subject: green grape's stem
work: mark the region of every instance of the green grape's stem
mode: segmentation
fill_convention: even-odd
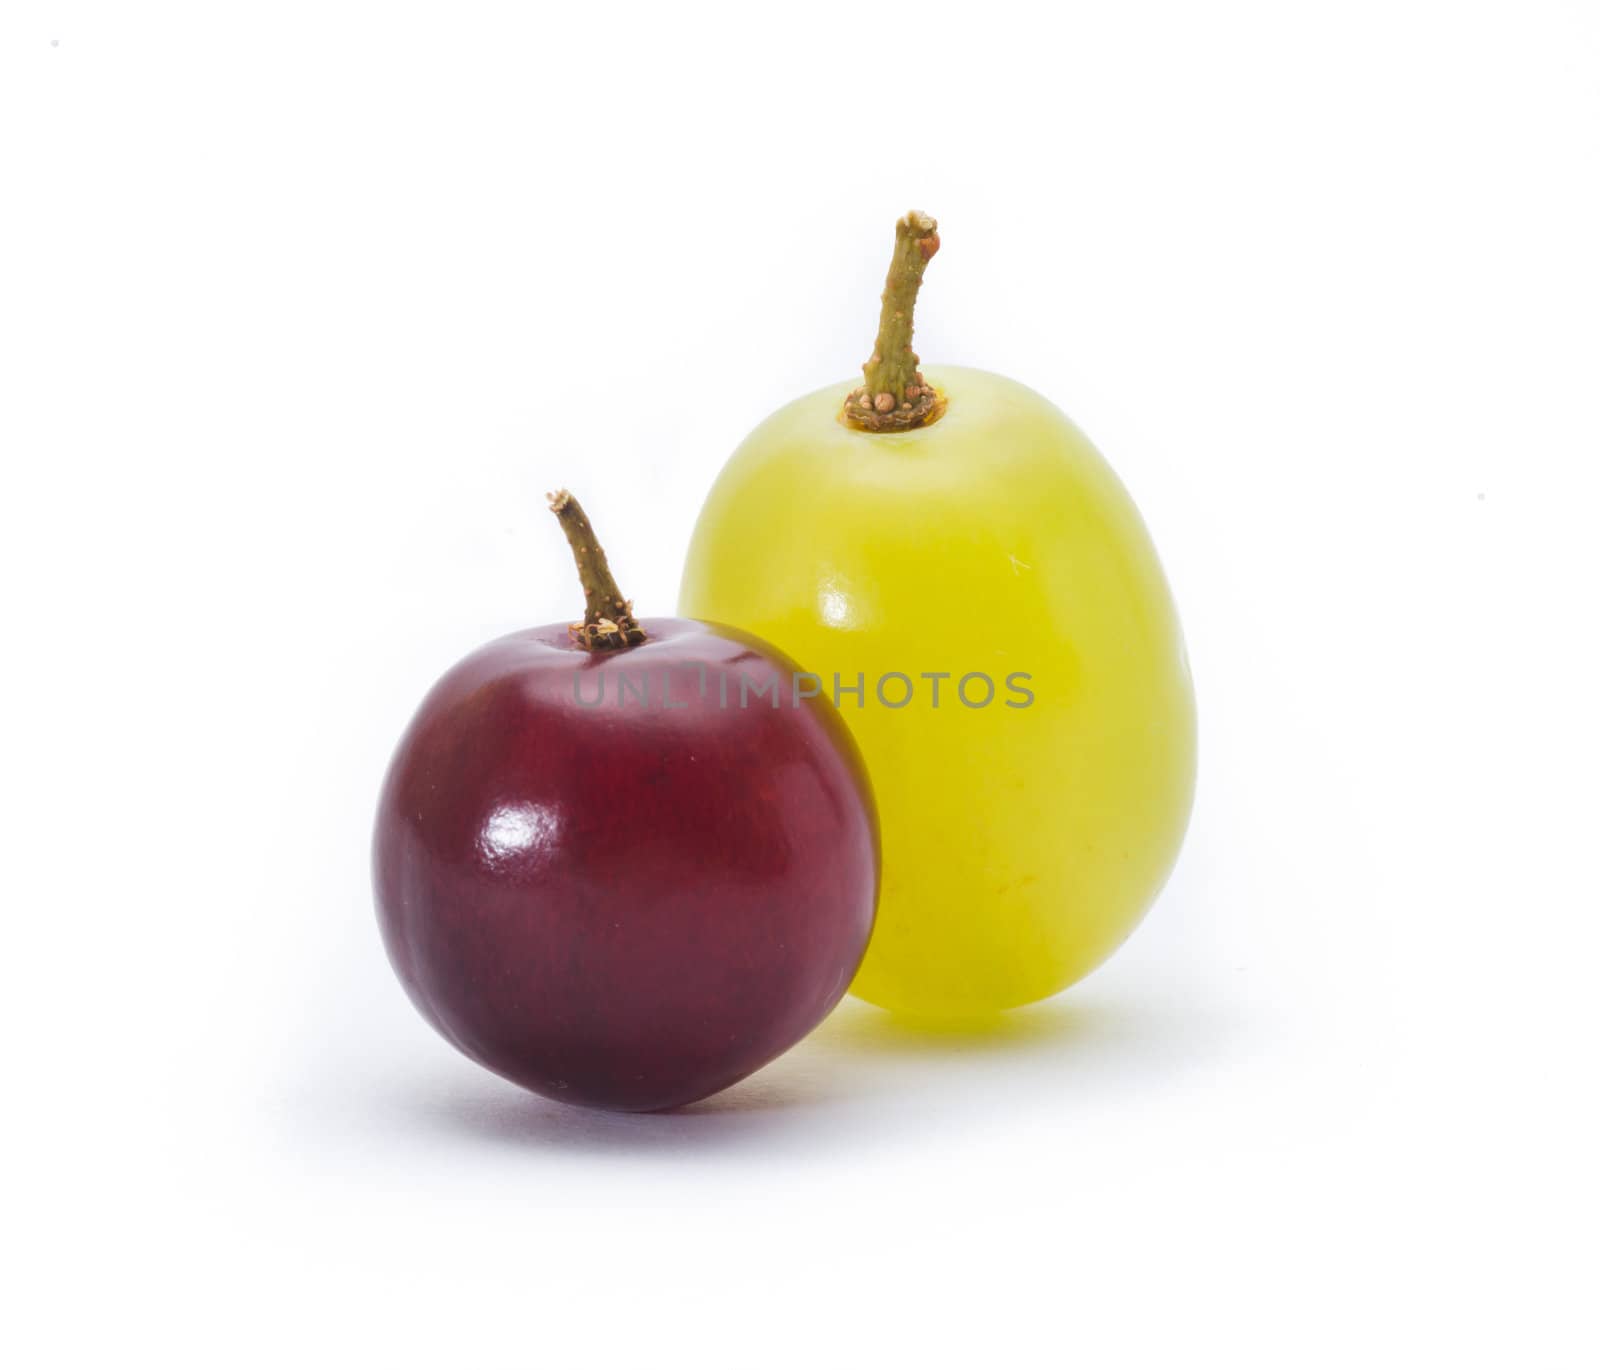
[[[902,431],[934,422],[944,410],[940,396],[921,377],[918,355],[912,350],[913,312],[926,266],[940,246],[936,220],[920,211],[912,211],[897,222],[894,250],[882,298],[879,328],[873,354],[863,366],[865,383],[846,398],[843,417],[850,426],[869,432]]]
[[[573,638],[586,649],[595,651],[620,649],[643,642],[646,636],[633,616],[631,603],[623,597],[611,573],[606,556],[581,505],[567,490],[563,489],[548,496],[550,510],[556,514],[572,550],[586,602],[584,620],[569,627]]]

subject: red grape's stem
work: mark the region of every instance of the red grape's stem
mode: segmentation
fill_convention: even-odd
[[[921,377],[918,355],[912,350],[913,314],[924,271],[940,244],[936,220],[918,211],[911,211],[897,223],[895,247],[883,295],[878,334],[873,354],[863,366],[865,384],[850,393],[845,402],[844,418],[850,426],[869,432],[903,431],[933,422],[944,412],[942,398]]]
[[[563,489],[547,497],[572,549],[586,601],[584,620],[569,627],[573,638],[588,650],[612,650],[635,645],[645,641],[646,636],[633,616],[631,602],[623,598],[610,571],[606,556],[581,505],[567,490]]]

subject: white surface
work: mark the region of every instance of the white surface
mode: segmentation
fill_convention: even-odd
[[[1600,518],[1600,11],[1585,3],[1144,4],[695,7],[10,3],[0,19],[0,553],[6,589],[4,744],[7,1346],[9,1364],[425,1364],[1359,1365],[1594,1364],[1596,936],[1596,520]],[[853,373],[868,349],[893,218],[914,204],[942,220],[917,340],[923,356],[1011,373],[1062,403],[1112,459],[1148,517],[1184,612],[1203,716],[1202,788],[1181,868],[1148,922],[1110,967],[992,1043],[911,1040],[857,1004],[760,1077],[681,1117],[585,1116],[520,1095],[454,1055],[411,1011],[384,962],[368,900],[367,825],[386,755],[426,685],[464,651],[503,630],[569,616],[576,588],[540,494],[561,483],[582,493],[642,611],[669,612],[697,503],[742,433],[789,396]]]

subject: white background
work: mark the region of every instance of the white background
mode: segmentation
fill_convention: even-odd
[[[5,601],[3,740],[6,1360],[18,1364],[846,1365],[1593,1365],[1596,1351],[1596,591],[1600,586],[1600,11],[1589,1],[1006,5],[73,4],[9,0],[0,19],[0,543]],[[587,1115],[522,1095],[456,1055],[414,1015],[383,960],[367,889],[368,824],[387,753],[432,678],[487,637],[572,615],[577,587],[541,493],[567,483],[587,502],[642,613],[671,613],[692,518],[721,461],[760,418],[798,392],[851,377],[869,348],[894,217],[915,205],[942,221],[917,333],[923,357],[1004,371],[1055,398],[1108,454],[1147,516],[1183,611],[1202,710],[1202,784],[1184,858],[1152,916],[1112,965],[994,1040],[914,1037],[853,1001],[791,1055],[722,1097],[673,1117]]]

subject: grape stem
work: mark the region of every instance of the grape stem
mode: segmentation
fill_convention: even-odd
[[[584,620],[570,625],[570,634],[583,648],[593,651],[614,650],[642,643],[647,637],[633,616],[631,602],[623,597],[611,573],[606,556],[581,505],[566,489],[547,495],[550,508],[556,515],[572,550],[586,602]]]
[[[846,398],[843,415],[849,426],[868,432],[906,431],[935,421],[943,411],[942,399],[920,374],[918,356],[911,348],[914,308],[926,266],[941,245],[934,218],[914,209],[897,222],[894,251],[883,293],[879,327],[873,354],[863,366],[865,382]]]

